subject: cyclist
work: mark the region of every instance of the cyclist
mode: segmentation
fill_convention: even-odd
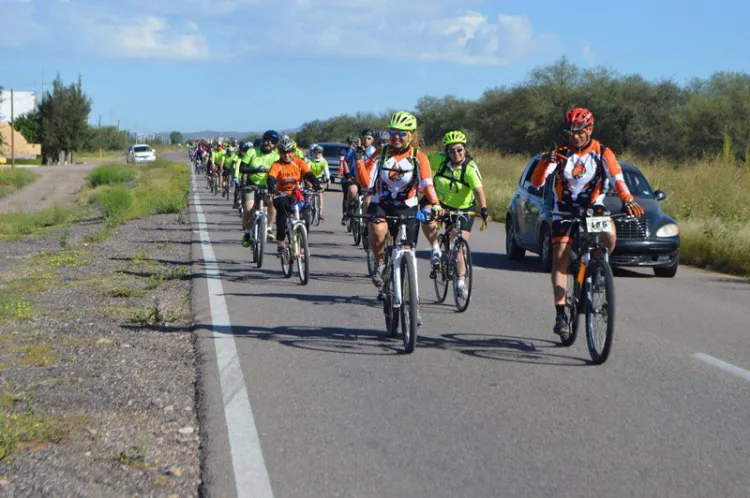
[[[464,133],[458,130],[454,130],[445,134],[443,141],[445,148],[445,158],[433,176],[434,187],[441,205],[444,209],[463,210],[476,210],[476,200],[480,207],[480,215],[485,223],[488,218],[488,212],[486,199],[478,166],[469,153],[466,147],[467,139]],[[423,231],[432,248],[431,264],[434,268],[439,262],[441,252],[438,242],[438,228],[435,220],[423,225]],[[458,257],[458,277],[457,286],[465,299],[468,291],[465,287],[465,268],[462,252]],[[468,217],[467,221],[462,219],[462,236],[468,240],[474,223],[474,217]],[[419,205],[425,206],[428,201],[424,196]],[[455,217],[451,217],[448,227],[455,224]]]
[[[224,193],[223,189],[225,188],[229,189],[229,185],[232,181],[233,174],[234,170],[234,163],[237,156],[233,147],[231,146],[227,146],[222,167],[221,183],[222,191],[222,197],[224,197]]]
[[[613,185],[628,215],[640,218],[644,213],[642,207],[635,201],[626,184],[620,167],[613,152],[592,137],[594,116],[587,108],[574,108],[567,112],[562,128],[568,134],[568,144],[557,148],[543,155],[532,173],[531,184],[537,187],[543,187],[549,175],[554,175],[555,212],[570,212],[576,208],[592,208],[600,215],[604,210],[604,198],[609,187]],[[567,271],[570,260],[571,222],[554,214],[552,226],[552,270],[551,275],[556,313],[554,333],[563,336],[568,321],[565,310]],[[613,222],[611,231],[604,239],[604,244],[611,252],[617,240]]]
[[[311,170],[315,176],[320,181],[321,179],[328,185],[330,181],[330,174],[327,161],[323,156],[324,149],[323,146],[316,144],[312,144],[309,150],[311,157],[306,160]],[[324,202],[323,204],[324,195],[319,195],[319,217],[321,221],[324,221]]]
[[[286,137],[279,141],[277,147],[280,159],[273,164],[268,172],[267,179],[269,193],[274,194],[273,204],[277,211],[276,215],[277,239],[279,253],[285,248],[285,233],[287,217],[290,211],[293,199],[302,201],[303,197],[295,198],[295,191],[300,188],[305,180],[311,183],[317,191],[322,190],[322,186],[305,161],[297,157],[295,144],[290,138]]]
[[[357,180],[356,166],[357,156],[362,157],[365,161],[371,157],[376,151],[376,147],[373,145],[375,133],[371,128],[366,128],[361,131],[359,139],[353,139],[353,145],[344,158],[344,167],[345,176],[348,171],[348,177],[350,180],[347,185],[347,189],[344,212],[345,219],[349,210],[354,204],[359,193],[360,186]]]
[[[214,171],[221,172],[221,168],[223,167],[224,153],[224,149],[223,145],[215,141],[211,150],[210,155],[209,168],[207,168],[208,180],[209,189],[212,181],[212,175]]]
[[[253,187],[266,188],[268,172],[273,164],[279,160],[279,153],[276,147],[281,138],[278,132],[274,130],[269,130],[264,133],[261,146],[254,153],[247,163],[241,164],[240,171],[243,175],[247,175],[246,187]],[[243,224],[245,231],[242,242],[244,247],[248,247],[250,243],[250,233],[253,210],[257,195],[251,197],[251,192],[245,191],[242,200],[244,205]],[[264,201],[268,207],[268,219],[267,238],[274,239],[273,233],[271,228],[276,212],[275,208],[267,196]]]
[[[236,186],[234,193],[234,203],[233,208],[237,209],[241,201],[241,188],[245,183],[245,179],[246,175],[243,175],[241,171],[243,164],[247,168],[255,154],[255,150],[248,141],[240,145],[238,158],[235,162],[235,168],[234,173]]]
[[[387,146],[390,140],[390,136],[388,132],[389,131],[383,131],[378,133],[377,147],[379,148]]]
[[[365,150],[357,149],[357,173],[360,184],[366,188],[375,189],[367,210],[367,215],[373,218],[369,225],[369,238],[372,252],[375,259],[375,270],[372,276],[373,283],[379,290],[378,299],[382,299],[384,244],[389,225],[383,217],[405,215],[416,216],[419,208],[417,190],[420,186],[427,200],[424,206],[425,211],[433,206],[439,212],[441,208],[435,191],[429,162],[425,153],[418,149],[417,120],[413,114],[399,110],[391,116],[389,123],[390,144],[365,160]],[[418,233],[417,219],[407,220],[407,235],[412,245],[416,244]],[[392,226],[391,238],[397,237],[397,227]]]

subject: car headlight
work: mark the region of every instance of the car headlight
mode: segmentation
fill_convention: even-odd
[[[675,236],[679,234],[679,228],[677,224],[671,223],[663,226],[657,230],[656,235],[658,237],[671,237]]]

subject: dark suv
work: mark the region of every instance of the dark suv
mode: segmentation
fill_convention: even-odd
[[[628,188],[646,213],[642,218],[619,218],[615,220],[617,240],[614,252],[609,256],[612,267],[653,267],[656,277],[675,277],[679,262],[679,229],[676,221],[662,212],[658,202],[665,198],[665,193],[659,190],[653,190],[640,170],[634,165],[626,161],[619,161]],[[525,167],[515,193],[506,210],[506,254],[510,260],[521,259],[527,250],[540,255],[542,270],[549,271],[551,267],[551,224],[553,201],[553,181],[548,180],[542,190],[532,187],[530,181],[533,170],[542,155],[536,155]],[[610,191],[605,199],[605,206],[612,213],[622,213],[622,204],[615,192]]]
[[[342,154],[342,150],[348,150],[348,146],[344,143],[324,142],[317,143],[324,148],[323,155],[328,163],[329,171],[331,179],[331,183],[340,183],[339,172],[340,158]]]

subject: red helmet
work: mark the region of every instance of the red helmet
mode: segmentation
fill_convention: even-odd
[[[564,124],[564,128],[568,131],[577,130],[581,130],[594,125],[594,118],[592,113],[587,108],[575,108],[567,112]]]

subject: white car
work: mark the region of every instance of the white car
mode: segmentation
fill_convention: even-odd
[[[133,163],[154,162],[156,158],[154,149],[150,145],[144,144],[136,144],[130,146],[128,151],[127,160],[128,163]]]

